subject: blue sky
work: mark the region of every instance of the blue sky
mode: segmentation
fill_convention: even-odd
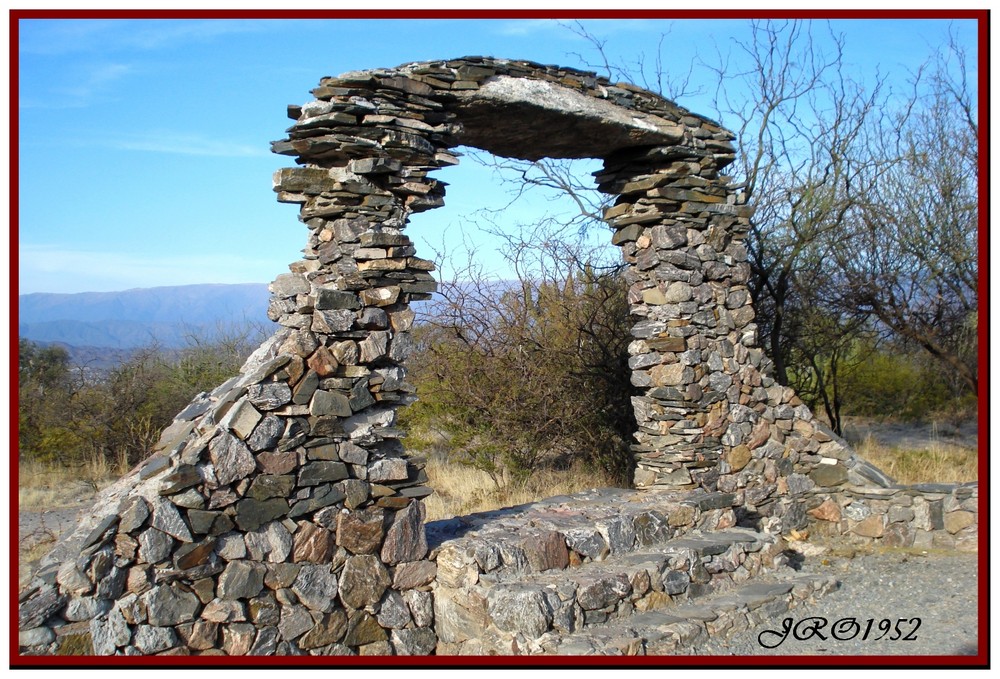
[[[19,183],[18,256],[20,293],[100,291],[194,283],[268,282],[299,258],[307,231],[297,220],[297,206],[278,204],[271,189],[271,173],[293,161],[269,153],[269,142],[281,138],[287,125],[286,104],[304,104],[321,77],[358,69],[394,66],[406,62],[481,54],[586,68],[584,61],[598,58],[590,43],[553,20],[219,20],[44,20],[21,20],[19,38]],[[972,21],[900,20],[837,20],[831,26],[847,38],[846,66],[860,78],[873,78],[877,68],[902,83],[944,39],[950,27],[974,55],[976,26]],[[740,20],[642,20],[584,21],[588,32],[606,41],[605,51],[617,61],[635,62],[642,54],[652,59],[664,34],[662,57],[670,72],[685,73],[694,59],[730,50],[733,39],[747,39],[747,22]],[[416,216],[409,232],[425,257],[445,240],[458,242],[464,230],[485,266],[501,277],[509,275],[494,252],[498,242],[474,229],[476,209],[504,204],[510,199],[488,169],[467,162],[436,175],[449,183],[446,207]],[[526,222],[552,206],[540,196],[509,209],[508,223]],[[678,102],[697,112],[712,115],[707,96],[679,98]]]

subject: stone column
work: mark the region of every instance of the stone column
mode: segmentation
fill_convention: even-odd
[[[747,283],[749,272],[743,240],[749,227],[750,211],[719,171],[733,156],[697,148],[689,142],[710,131],[707,122],[687,117],[687,144],[618,153],[606,159],[604,171],[598,177],[601,189],[620,196],[604,216],[616,231],[612,241],[621,246],[629,267],[626,276],[632,315],[640,319],[631,330],[635,339],[629,346],[632,381],[643,393],[633,398],[638,429],[633,450],[636,462],[635,485],[639,488],[715,488],[723,464],[746,464],[734,451],[745,439],[741,426],[735,425],[759,384],[740,370],[749,361],[755,330]]]

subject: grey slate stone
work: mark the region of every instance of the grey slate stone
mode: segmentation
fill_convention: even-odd
[[[155,627],[147,625],[140,625],[135,628],[133,644],[140,654],[149,655],[170,649],[178,643],[177,635],[171,627]]]
[[[119,512],[120,517],[119,530],[125,533],[130,533],[141,527],[149,515],[149,510],[144,499],[138,496],[129,498],[122,502]]]
[[[246,441],[247,446],[251,451],[256,452],[271,449],[275,447],[284,432],[285,425],[282,419],[273,415],[265,415],[263,419],[260,421]]]
[[[201,606],[195,594],[169,585],[158,585],[141,596],[146,607],[149,624],[158,627],[173,626],[194,620]]]
[[[247,655],[254,656],[266,656],[275,654],[280,640],[278,628],[270,626],[258,629],[253,643]]]
[[[433,630],[426,628],[416,629],[392,629],[390,640],[395,654],[405,656],[417,656],[430,655],[434,652],[437,642],[437,637]]]
[[[391,582],[389,574],[384,565],[373,555],[356,555],[347,558],[340,575],[338,587],[341,600],[349,607],[353,609],[360,609],[377,603]]]
[[[183,542],[192,542],[192,537],[190,531],[179,511],[171,502],[158,498],[151,500],[152,515],[151,526]]]
[[[284,562],[287,558],[292,549],[293,539],[291,534],[280,521],[272,521],[256,530],[250,530],[245,533],[244,539],[250,559],[257,561],[266,561],[274,563]]]
[[[288,502],[282,498],[273,498],[261,501],[251,498],[247,498],[237,502],[235,522],[242,531],[252,531],[273,520],[287,515],[289,510]]]
[[[244,478],[253,472],[257,468],[252,454],[245,443],[227,432],[220,435],[212,440],[209,445],[210,454],[218,484],[224,486]]]
[[[140,560],[147,563],[154,564],[167,560],[172,552],[173,539],[165,533],[155,528],[150,528],[139,535],[139,548],[138,555]]]
[[[409,608],[415,624],[418,627],[431,627],[434,622],[434,597],[431,592],[411,589],[404,592],[403,596]]]
[[[298,479],[298,485],[303,486],[315,486],[348,478],[347,466],[343,462],[325,461],[318,461],[309,463],[300,468]]]
[[[217,597],[225,599],[248,599],[257,596],[263,587],[263,581],[266,567],[262,564],[244,560],[236,560],[229,563],[218,579]]]
[[[259,410],[267,411],[274,410],[290,402],[292,397],[291,389],[286,382],[281,381],[277,382],[262,383],[249,386],[247,396],[248,400]]]
[[[313,627],[314,622],[308,611],[304,606],[298,605],[284,606],[281,609],[280,621],[278,627],[281,637],[286,640],[292,641],[304,634]]]
[[[127,623],[120,610],[113,608],[106,617],[94,618],[90,623],[91,640],[95,654],[100,655],[113,655],[118,648],[128,645],[131,640],[131,632]]]
[[[302,603],[311,610],[322,612],[329,612],[333,608],[338,591],[338,576],[332,572],[329,565],[302,564],[298,575],[291,588]]]
[[[540,587],[528,585],[506,585],[491,589],[487,595],[488,613],[494,625],[503,632],[520,632],[531,638],[537,638],[551,627],[551,614],[546,604],[544,595]]]

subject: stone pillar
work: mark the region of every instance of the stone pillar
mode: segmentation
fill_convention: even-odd
[[[597,177],[602,190],[620,195],[605,217],[615,230],[613,242],[621,246],[629,268],[626,275],[631,313],[640,319],[631,330],[635,339],[629,346],[632,381],[643,393],[633,398],[638,429],[633,447],[636,462],[635,485],[639,488],[662,487],[680,489],[700,486],[714,491],[723,457],[742,439],[729,433],[729,416],[749,401],[754,385],[740,381],[740,368],[754,339],[753,313],[746,285],[749,272],[743,240],[748,229],[750,211],[718,171],[732,156],[680,145],[619,153],[606,159],[604,171]],[[722,131],[698,119],[686,118],[690,140],[699,138],[691,132],[702,131],[724,142]]]

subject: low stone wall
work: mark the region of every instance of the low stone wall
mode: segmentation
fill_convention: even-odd
[[[961,484],[923,484],[883,488],[851,486],[813,491],[801,499],[809,519],[810,531],[817,536],[844,538],[853,543],[912,548],[978,551],[978,483]]]

